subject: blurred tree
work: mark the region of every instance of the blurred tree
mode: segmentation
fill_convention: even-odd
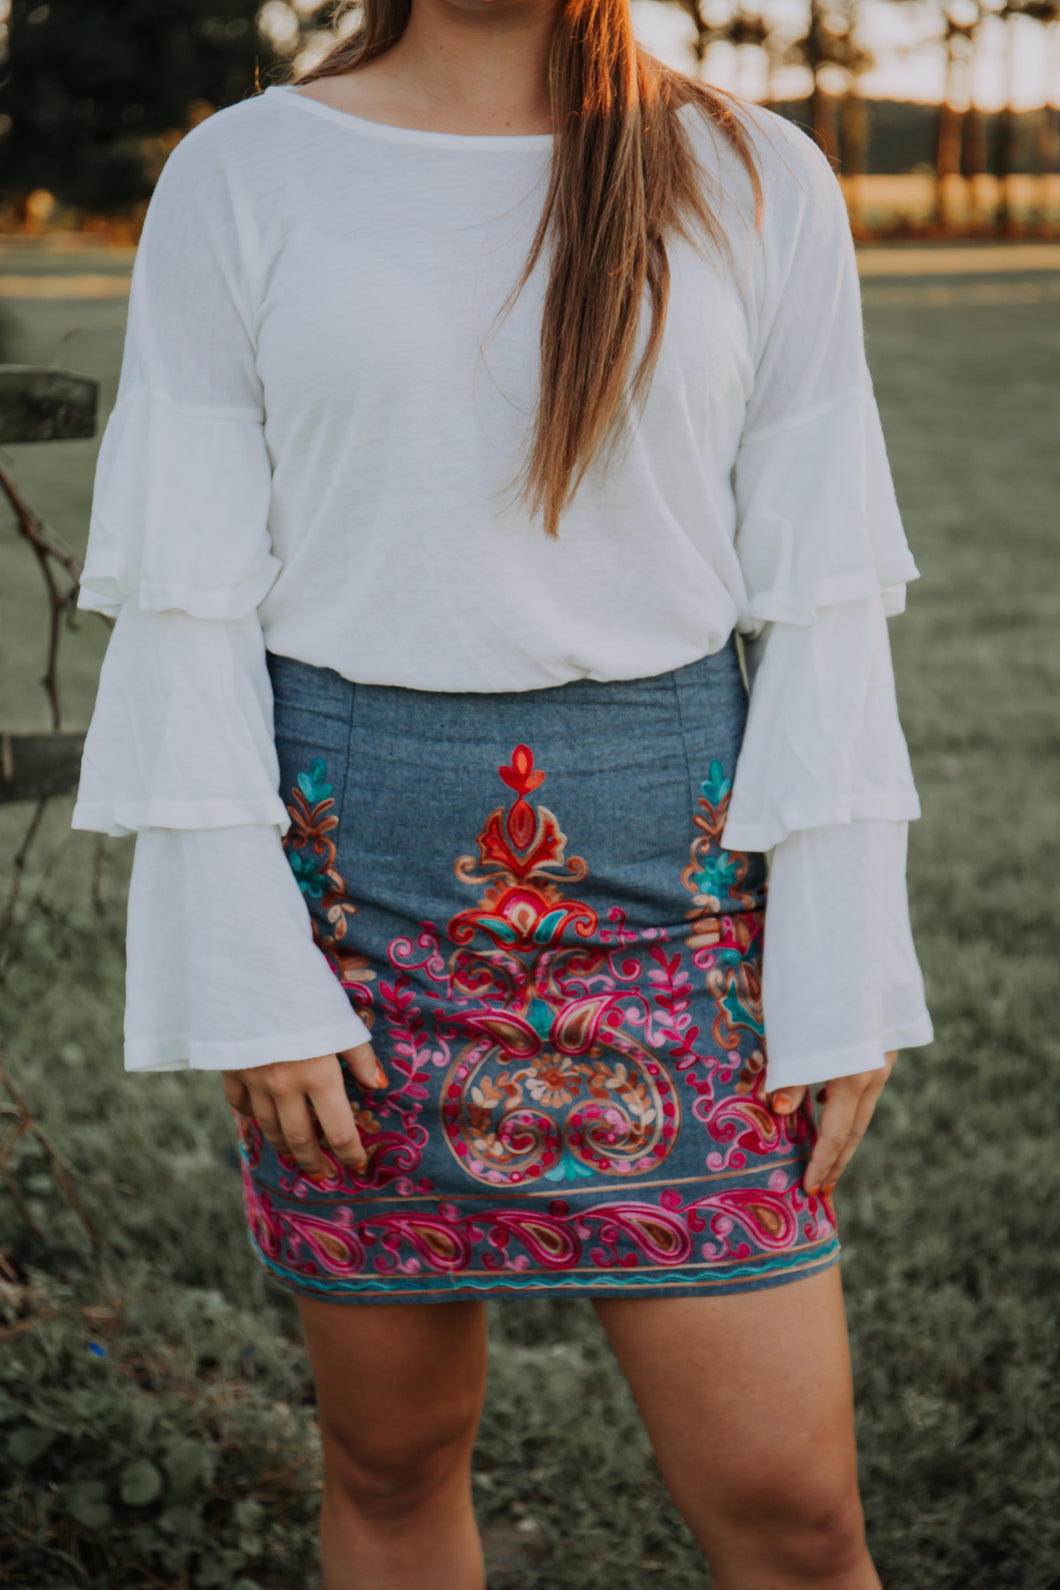
[[[691,18],[695,31],[692,50],[696,71],[702,71],[711,45],[723,41],[737,47],[756,46],[764,51],[767,64],[767,103],[774,103],[772,83],[777,70],[795,65],[805,69],[811,85],[808,103],[809,121],[816,141],[835,164],[842,163],[845,174],[856,175],[865,170],[869,121],[857,87],[860,75],[874,63],[858,35],[858,0],[809,0],[804,25],[793,32],[790,12],[750,13],[737,4],[724,18],[705,0],[672,0]]]
[[[1014,25],[1018,18],[1025,18],[1038,23],[1044,30],[1043,49],[1049,51],[1049,32],[1060,20],[1060,0],[1007,0],[1001,15],[1006,27],[1006,102],[999,119],[996,167],[999,184],[999,201],[995,219],[995,229],[1007,234],[1013,234],[1017,229],[1013,206],[1011,175],[1018,167],[1016,148],[1016,115],[1013,103],[1016,71]],[[1049,149],[1048,132],[1051,126],[1050,106],[1045,104],[1038,116],[1037,160],[1039,175],[1044,176],[1055,164],[1055,150]],[[1044,220],[1045,200],[1041,205]]]
[[[1013,23],[1021,8],[1007,2],[1000,11],[999,16],[1003,29],[1003,64],[1005,95],[998,119],[996,145],[996,173],[998,180],[998,198],[994,219],[995,229],[1004,234],[1012,234],[1015,226],[1010,178],[1013,162],[1014,138],[1014,56],[1015,36]]]
[[[960,177],[962,169],[962,150],[965,144],[965,124],[972,102],[972,71],[976,32],[982,20],[982,10],[977,0],[949,0],[942,13],[946,51],[946,73],[943,100],[940,108],[936,166],[935,221],[944,226],[948,221],[947,198],[952,179]]]
[[[103,211],[148,196],[158,169],[152,169],[150,135],[171,141],[203,115],[254,92],[256,67],[263,76],[274,62],[270,41],[256,26],[260,0],[11,0],[7,54],[0,83],[0,110],[6,130],[0,138],[3,186],[10,193],[46,188],[64,202]]]
[[[704,14],[701,0],[674,0],[690,19],[696,33],[691,46],[695,69],[698,76],[705,63],[710,44],[717,38],[724,36],[724,24],[720,27],[708,21]]]
[[[827,88],[828,70],[835,65],[836,48],[845,38],[849,24],[848,17],[822,0],[810,0],[807,31],[795,42],[795,51],[800,54],[812,77],[810,108],[811,125],[817,144],[836,163],[839,155],[838,127],[835,112],[837,96]]]
[[[161,165],[180,135],[204,116],[288,74],[292,60],[307,61],[328,43],[338,0],[8,0],[8,41],[0,26],[0,183],[9,195],[46,190],[63,202],[101,213],[145,203]],[[670,0],[692,21],[691,69],[701,73],[714,43],[764,54],[766,101],[809,124],[818,143],[847,178],[870,170],[868,143],[873,132],[873,159],[892,159],[893,130],[880,140],[880,105],[871,109],[859,90],[861,74],[873,64],[858,32],[860,0],[804,0],[804,9],[766,6],[764,1],[726,0]],[[1029,16],[1059,33],[1060,0],[939,0],[949,58],[947,89],[936,135],[939,177],[982,173],[1018,165],[1014,125],[992,117],[989,152],[986,117],[972,101],[971,70],[984,16]],[[773,86],[779,71],[801,66],[811,88],[807,99],[778,106]],[[1056,165],[1051,151],[1060,131],[1055,110],[1046,109],[1035,124],[1040,170]]]

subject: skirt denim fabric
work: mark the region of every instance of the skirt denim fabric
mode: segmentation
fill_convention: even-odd
[[[283,845],[306,899],[315,939],[371,1033],[390,1087],[365,1090],[342,1065],[368,1163],[355,1174],[326,1151],[331,1174],[312,1181],[236,1113],[251,1244],[275,1278],[296,1291],[346,1303],[430,1301],[536,1293],[639,1296],[716,1294],[770,1287],[824,1269],[839,1258],[834,1211],[827,1197],[808,1198],[799,1184],[817,1135],[809,1096],[792,1118],[776,1117],[765,1100],[760,971],[767,884],[764,856],[724,850],[720,843],[748,702],[733,638],[720,651],[659,677],[613,682],[579,681],[529,692],[449,694],[352,683],[334,670],[268,651],[282,796],[292,817]]]

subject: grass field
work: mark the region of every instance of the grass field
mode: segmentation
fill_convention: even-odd
[[[938,299],[936,276],[865,283],[869,352],[910,540],[923,576],[891,630],[900,702],[925,812],[910,839],[910,903],[938,1041],[903,1057],[837,1198],[858,1397],[863,1491],[872,1545],[886,1590],[1056,1590],[1060,1585],[1058,1305],[1060,1298],[1060,1035],[1057,1004],[1060,714],[1060,583],[1057,578],[1060,303],[1052,277],[1028,294],[995,277],[993,290]],[[202,1075],[126,1078],[121,1071],[124,902],[130,842],[105,842],[105,920],[93,918],[87,885],[96,839],[74,833],[59,854],[0,997],[9,1066],[43,1126],[80,1174],[79,1189],[105,1241],[98,1262],[30,1142],[18,1170],[41,1235],[33,1238],[0,1192],[0,1246],[23,1281],[0,1288],[9,1323],[0,1356],[0,1555],[14,1563],[12,1590],[193,1585],[292,1590],[311,1585],[317,1452],[308,1380],[290,1299],[265,1279],[246,1245],[228,1114],[216,1079]],[[710,1580],[659,1480],[633,1404],[587,1302],[491,1303],[492,1367],[475,1483],[491,1561],[491,1590],[706,1586]],[[102,377],[104,413],[113,397],[123,306],[106,299],[19,302],[11,358],[64,364]],[[44,728],[36,573],[8,525],[0,525],[0,725]],[[26,495],[78,552],[82,549],[95,443],[9,450],[8,461]],[[107,632],[85,614],[64,643],[69,723],[85,724]],[[14,841],[29,813],[0,812],[0,884]],[[71,802],[52,808],[41,855],[63,842]]]

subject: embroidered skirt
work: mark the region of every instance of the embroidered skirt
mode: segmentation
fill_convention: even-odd
[[[450,694],[356,684],[331,670],[268,651],[282,792],[293,821],[283,843],[311,915],[314,938],[371,1034],[390,1087],[364,1090],[343,1066],[368,1165],[356,1174],[330,1156],[331,1176],[312,1181],[236,1114],[250,1241],[274,1277],[293,1290],[345,1303],[418,1302],[538,1293],[636,1296],[722,1294],[778,1285],[834,1264],[839,1250],[832,1206],[799,1186],[817,1133],[809,1098],[791,1119],[775,1116],[765,1100],[760,971],[767,884],[764,856],[727,851],[719,844],[748,704],[733,639],[721,651],[660,677],[493,694]]]

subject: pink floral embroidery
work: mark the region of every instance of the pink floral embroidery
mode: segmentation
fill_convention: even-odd
[[[702,788],[683,884],[692,896],[688,933],[669,945],[665,927],[634,928],[616,906],[602,923],[595,908],[569,891],[589,874],[586,861],[572,854],[555,812],[528,799],[546,782],[529,747],[519,744],[498,774],[516,799],[489,812],[477,839],[477,854],[458,857],[454,876],[479,894],[440,930],[430,921],[386,946],[393,976],[377,976],[367,958],[340,944],[355,909],[335,865],[334,814],[321,758],[299,777],[286,844],[300,882],[334,930],[317,939],[366,1018],[386,1025],[389,1090],[353,1107],[370,1159],[359,1174],[344,1168],[321,1142],[329,1174],[311,1183],[294,1160],[281,1155],[275,1188],[255,1178],[265,1151],[257,1126],[238,1116],[247,1211],[255,1241],[266,1260],[287,1274],[336,1282],[358,1276],[533,1276],[572,1270],[628,1274],[684,1266],[693,1274],[825,1249],[834,1237],[834,1216],[827,1200],[807,1198],[799,1187],[799,1161],[814,1123],[808,1102],[794,1117],[775,1117],[765,1101],[760,975],[761,890],[748,891],[749,858],[720,846],[731,786],[716,762]],[[438,1199],[434,1181],[420,1173],[432,1132],[423,1114],[433,1098],[442,1139],[470,1185],[495,1189],[500,1201]],[[685,1115],[684,1146],[702,1128],[702,1157],[687,1198],[658,1179],[676,1145]],[[571,1196],[504,1202],[504,1191],[569,1182]],[[768,1173],[766,1187],[724,1184],[745,1166]],[[592,1195],[600,1179],[630,1183],[630,1196]],[[709,1031],[692,1019],[709,994]],[[648,1196],[633,1196],[635,1182],[646,1178]]]

